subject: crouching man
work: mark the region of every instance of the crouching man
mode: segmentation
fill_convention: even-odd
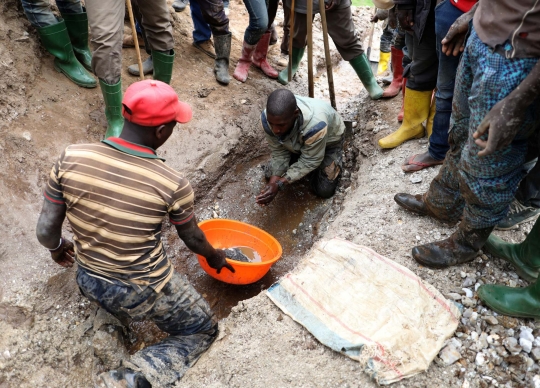
[[[285,89],[277,89],[269,95],[266,108],[261,115],[261,123],[271,150],[271,159],[266,170],[267,184],[256,198],[256,202],[261,205],[267,205],[274,199],[280,189],[308,175],[314,194],[323,198],[330,198],[335,192],[342,167],[343,137],[345,126],[339,114],[326,102],[311,98],[296,96],[290,91]]]
[[[52,169],[48,183],[44,191],[45,201],[37,224],[37,237],[41,244],[50,250],[53,261],[65,267],[71,267],[75,261],[78,265],[76,278],[82,294],[122,321],[150,319],[162,330],[170,334],[167,338],[134,354],[120,369],[98,375],[97,386],[141,388],[153,386],[172,386],[213,342],[218,332],[218,324],[207,302],[197,293],[184,276],[178,274],[166,254],[161,239],[162,223],[167,216],[188,248],[205,257],[211,267],[220,272],[224,267],[234,271],[225,259],[225,253],[212,247],[198,226],[193,209],[194,194],[189,181],[164,163],[155,150],[165,143],[172,133],[177,123],[187,123],[192,115],[190,105],[180,102],[174,90],[162,81],[148,80],[132,84],[124,94],[122,112],[125,121],[120,137],[110,137],[98,144],[79,144],[68,146]],[[62,224],[67,215],[74,235],[74,244],[61,236]]]

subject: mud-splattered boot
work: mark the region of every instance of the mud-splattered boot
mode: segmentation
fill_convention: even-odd
[[[392,46],[391,50],[392,72],[393,70],[392,80],[388,88],[384,89],[383,98],[389,98],[397,96],[402,88],[403,80],[403,67],[402,63],[404,54],[403,55],[403,51],[396,48]]]
[[[237,80],[241,82],[245,82],[247,80],[250,67],[252,63],[252,59],[256,46],[257,45],[251,45],[244,41],[243,42],[242,51],[241,56],[238,61],[234,72],[233,77]]]
[[[170,80],[171,82],[175,54],[174,50],[170,50],[170,52],[164,52],[156,51],[152,50],[152,57],[154,69],[153,74],[153,79],[161,81],[170,84]]]
[[[108,127],[104,138],[113,137],[118,137],[122,132],[124,121],[122,114],[122,94],[121,81],[112,85],[108,84],[101,80],[99,81],[105,104],[105,115],[108,123]]]
[[[412,250],[412,256],[421,265],[432,268],[444,268],[472,261],[487,240],[494,227],[478,229],[473,229],[466,221],[462,221],[459,225],[458,230],[448,238],[444,240],[415,247]]]
[[[230,77],[228,72],[232,37],[232,33],[228,33],[224,35],[214,35],[214,44],[216,55],[214,71],[216,80],[222,84],[227,85],[230,83]]]
[[[267,61],[267,55],[271,37],[272,33],[271,31],[267,31],[261,38],[257,45],[253,54],[253,65],[258,68],[267,76],[274,79],[278,77],[278,71],[273,68]]]
[[[362,83],[368,92],[369,95],[372,100],[380,99],[383,95],[383,89],[378,85],[376,80],[372,72],[370,63],[365,53],[364,53],[354,58],[349,62],[357,74]]]
[[[304,54],[305,48],[298,49],[293,47],[291,55],[289,59],[292,63],[292,74],[291,79],[293,78],[298,69],[300,63]],[[279,73],[278,78],[278,82],[284,85],[288,85],[288,67],[287,67]]]

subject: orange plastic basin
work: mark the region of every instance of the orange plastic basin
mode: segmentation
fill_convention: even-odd
[[[282,248],[278,241],[268,233],[254,226],[242,222],[225,219],[213,219],[204,221],[198,225],[205,234],[207,239],[212,246],[217,249],[224,249],[241,246],[249,247],[258,252],[261,257],[261,262],[243,262],[227,259],[228,262],[232,265],[236,272],[233,273],[224,267],[219,274],[212,268],[208,265],[204,257],[197,255],[200,264],[204,271],[215,279],[231,284],[237,284],[242,285],[254,283],[264,277],[274,263],[281,258],[282,252]]]

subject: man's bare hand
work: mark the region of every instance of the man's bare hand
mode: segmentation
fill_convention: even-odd
[[[63,267],[68,268],[72,268],[74,261],[74,247],[72,242],[68,240],[62,238],[62,243],[60,247],[53,251],[51,251],[51,257],[55,262]]]
[[[226,268],[233,273],[235,272],[235,271],[231,264],[229,264],[226,260],[226,254],[223,250],[219,249],[214,250],[217,252],[213,255],[206,257],[207,262],[209,266],[217,271],[217,274],[221,274],[220,273],[223,268]]]
[[[517,103],[509,96],[498,102],[489,112],[484,118],[473,135],[476,144],[484,150],[478,152],[479,157],[486,156],[507,146],[512,142],[523,122],[523,118],[527,107],[520,103]],[[488,135],[486,140],[484,135]]]
[[[276,182],[269,182],[263,189],[260,193],[256,198],[256,202],[260,205],[264,206],[270,203],[276,196],[279,190],[279,188]]]
[[[477,6],[475,5],[470,11],[464,14],[457,18],[450,28],[448,32],[442,41],[442,50],[445,55],[450,56],[457,56],[461,54],[464,50],[466,41],[466,37],[469,30],[469,24],[470,20],[474,17],[474,13]]]
[[[412,27],[414,26],[414,10],[410,9],[402,10],[398,9],[397,12],[397,18],[402,29],[409,31],[412,31]]]

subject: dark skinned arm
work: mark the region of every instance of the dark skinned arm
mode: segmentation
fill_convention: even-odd
[[[52,259],[58,264],[66,268],[72,267],[74,262],[74,250],[72,242],[61,237],[62,229],[62,225],[66,215],[66,206],[52,203],[45,199],[36,229],[37,240],[45,247],[50,250]],[[61,238],[62,242],[60,243]]]
[[[459,17],[456,20],[452,25],[442,42],[442,50],[445,55],[450,56],[458,56],[464,51],[466,39],[469,29],[469,21],[473,18],[479,3],[476,3],[470,10]]]
[[[195,215],[189,222],[181,225],[175,225],[178,235],[190,250],[206,258],[208,265],[212,268],[216,269],[218,275],[224,267],[234,273],[235,271],[233,267],[226,261],[226,253],[222,250],[213,248],[211,244],[207,240],[203,231],[198,227]]]
[[[478,152],[479,157],[485,156],[508,146],[513,140],[522,125],[526,110],[530,105],[540,94],[540,60],[534,67],[527,77],[507,96],[496,104],[493,107],[485,117],[473,135],[476,144],[484,149]]]
[[[287,179],[279,176],[272,176],[269,180],[268,184],[264,187],[256,198],[256,202],[260,205],[265,206],[269,204],[276,196],[279,190],[278,181],[280,181],[284,184],[288,184]]]

